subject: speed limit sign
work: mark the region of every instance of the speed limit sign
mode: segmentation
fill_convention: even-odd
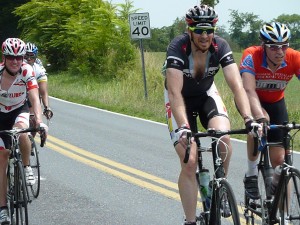
[[[131,38],[134,39],[142,39],[151,38],[150,22],[149,13],[134,13],[129,15],[130,29]]]

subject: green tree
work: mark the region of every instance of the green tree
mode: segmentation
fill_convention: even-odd
[[[236,10],[231,10],[231,11],[230,15],[232,19],[229,22],[230,26],[229,31],[231,39],[234,41],[243,49],[251,45],[258,44],[259,44],[259,31],[263,23],[263,21],[259,19],[259,17],[258,16],[253,14],[254,13],[240,13]]]
[[[215,7],[215,4],[216,6],[219,2],[219,0],[202,0],[201,3],[202,4],[206,4],[210,6]]]
[[[16,15],[21,16],[20,25],[23,29],[22,35],[26,39],[37,43],[43,50],[49,61],[56,69],[63,69],[70,68],[75,74],[93,74],[93,76],[106,76],[117,73],[117,65],[122,66],[122,64],[131,61],[134,57],[134,49],[130,41],[128,20],[124,20],[124,16],[130,11],[130,2],[126,2],[128,7],[122,8],[126,11],[118,11],[115,6],[105,1],[99,0],[55,0],[51,1],[41,0],[32,0],[32,1],[19,7],[15,11]]]
[[[17,7],[29,1],[30,0],[13,0],[15,1],[7,0],[1,0],[0,5],[0,28],[1,26],[0,33],[0,43],[2,43],[6,38],[13,37],[19,37],[21,33],[21,31],[18,27],[18,23],[19,17],[18,17],[11,12]]]
[[[291,42],[290,40],[291,47],[295,48],[296,49],[300,49],[300,15],[298,14],[286,15],[288,14],[283,14],[279,16],[273,21],[276,21],[287,24],[288,26],[291,31]]]

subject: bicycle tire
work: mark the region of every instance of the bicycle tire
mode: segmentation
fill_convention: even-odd
[[[277,209],[275,210],[277,211],[276,216],[276,220],[280,222],[280,224],[299,225],[300,223],[300,172],[298,169],[294,168],[290,168],[289,171],[290,173],[286,176],[284,178],[284,183],[283,190],[280,192],[281,194]]]
[[[11,222],[11,224],[15,224],[14,219],[14,212],[15,214],[14,205],[14,176],[10,174],[11,169],[12,171],[11,165],[13,168],[13,165],[8,164],[7,175],[7,201],[9,213],[10,218]]]
[[[215,188],[214,186],[213,188],[213,192],[211,209],[210,218],[210,224],[213,225],[240,225],[240,218],[239,214],[235,197],[232,189],[230,185],[227,180],[224,179],[220,181],[220,186]],[[221,210],[225,208],[224,204],[224,200],[225,200],[227,199],[229,206],[230,211],[230,215],[228,216],[224,216],[224,212]]]
[[[29,185],[31,190],[31,192],[34,198],[36,198],[39,196],[40,190],[40,183],[41,179],[40,176],[40,169],[39,154],[36,143],[33,136],[31,135],[29,135],[29,136],[31,143],[31,148],[30,161],[30,165],[32,169],[34,176],[36,180],[35,184],[31,185]]]
[[[16,164],[14,174],[14,197],[15,215],[15,219],[16,225],[28,225],[28,202],[27,189],[25,175],[23,163],[21,161],[17,161]]]

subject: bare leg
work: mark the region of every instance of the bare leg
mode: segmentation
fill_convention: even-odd
[[[2,206],[6,206],[7,204],[6,200],[7,192],[7,178],[6,173],[8,162],[9,151],[7,150],[0,150],[0,207]]]
[[[197,196],[198,192],[196,178],[197,158],[196,145],[194,142],[191,146],[190,158],[187,164],[183,163],[183,161],[185,153],[185,149],[179,144],[175,147],[176,150],[180,160],[181,166],[181,170],[178,181],[179,192],[181,199],[182,204],[186,218],[186,221],[190,222],[195,221],[196,216]]]

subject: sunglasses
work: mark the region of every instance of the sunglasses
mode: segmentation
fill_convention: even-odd
[[[27,60],[34,59],[36,59],[36,56],[34,55],[25,55],[25,57],[23,57]]]
[[[23,60],[23,56],[16,56],[6,55],[5,58],[11,61],[15,60],[16,59],[18,61],[22,61]]]
[[[282,51],[288,50],[286,49],[289,47],[289,43],[285,43],[287,44],[265,44],[266,48],[267,47],[272,51],[279,51],[277,50],[282,49]]]
[[[189,31],[190,30],[196,34],[201,34],[205,33],[205,34],[209,35],[215,32],[215,28],[211,28],[195,27],[189,27]]]

